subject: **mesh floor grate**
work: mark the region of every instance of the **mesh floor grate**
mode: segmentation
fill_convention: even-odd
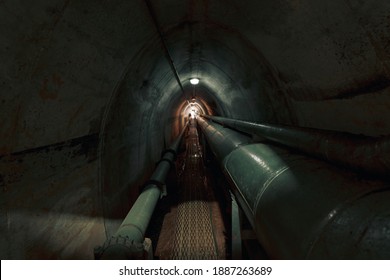
[[[193,123],[190,127],[187,139],[187,153],[185,163],[185,168],[179,179],[180,185],[180,189],[178,210],[176,220],[174,240],[171,259],[218,259],[218,253],[213,230],[208,190],[204,180],[205,176],[203,168],[202,157],[196,128]]]

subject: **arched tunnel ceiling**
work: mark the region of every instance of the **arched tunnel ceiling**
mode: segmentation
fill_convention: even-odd
[[[152,171],[162,151],[179,132],[182,105],[194,95],[210,113],[240,119],[343,131],[373,136],[388,135],[390,131],[389,59],[390,49],[390,2],[386,0],[365,1],[355,0],[273,0],[150,0],[166,44],[184,88],[182,93],[166,57],[152,17],[144,0],[88,0],[82,1],[60,0],[2,0],[0,4],[0,83],[1,87],[0,104],[0,183],[5,195],[0,198],[1,205],[6,205],[11,226],[9,238],[21,241],[15,245],[0,243],[0,251],[16,258],[41,257],[23,249],[22,242],[30,242],[38,249],[47,238],[64,231],[61,241],[52,239],[46,257],[56,256],[60,251],[63,258],[89,258],[93,247],[115,228],[115,219],[122,218],[129,208],[129,197],[133,198]],[[36,212],[42,217],[34,227],[28,222]],[[188,82],[194,76],[200,77],[200,84],[195,87]],[[82,229],[93,237],[86,240],[78,235]],[[27,238],[22,232],[31,233]]]
[[[300,1],[285,1],[202,1],[151,1],[183,83],[196,71],[216,96],[218,103],[226,102],[232,116],[298,124],[305,126],[323,127],[369,134],[387,134],[389,130],[384,114],[388,108],[388,99],[385,93],[389,83],[388,74],[389,1]],[[113,92],[122,80],[124,73],[142,51],[143,47],[152,43],[156,46],[155,55],[163,57],[159,40],[144,1],[33,1],[4,1],[0,3],[2,43],[2,109],[1,150],[5,153],[53,143],[99,131],[102,117]],[[156,84],[164,68],[169,80],[174,78],[165,65],[149,74]],[[335,124],[332,119],[327,122],[326,112],[331,110],[346,122]],[[377,108],[362,119],[357,112],[365,109],[361,103]],[[241,109],[232,110],[231,107],[252,106],[248,115]],[[139,64],[155,64],[156,60],[146,58]],[[178,87],[172,84],[166,91],[178,92]],[[243,99],[235,105],[231,103],[235,96]],[[265,112],[255,109],[261,102]],[[348,99],[357,99],[352,104]],[[261,87],[264,82],[271,85]]]

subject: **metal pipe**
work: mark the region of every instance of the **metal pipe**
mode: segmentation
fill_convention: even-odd
[[[129,212],[116,232],[111,238],[107,240],[103,246],[95,248],[95,259],[142,259],[147,258],[147,253],[145,249],[144,239],[145,233],[156,205],[161,195],[161,188],[165,183],[166,177],[175,159],[181,140],[188,125],[187,124],[175,141],[171,144],[170,148],[164,151],[160,160],[154,172],[141,193],[133,205]]]
[[[390,192],[389,183],[381,180],[364,181],[354,173],[341,170],[322,161],[299,154],[295,154],[285,149],[276,146],[250,142],[250,138],[198,116],[198,123],[210,146],[232,184],[232,191],[256,233],[257,239],[271,258],[286,259],[390,259]],[[233,141],[228,140],[233,136]],[[238,137],[242,142],[237,142]]]
[[[145,0],[149,13],[152,19],[158,34],[169,64],[177,82],[184,96],[185,92],[182,84],[177,70],[174,64],[174,62],[167,46],[165,40],[163,32],[162,32],[152,5],[149,0]],[[187,102],[189,102],[188,100],[187,98]]]
[[[390,136],[376,138],[348,133],[316,129],[277,125],[263,124],[212,116],[202,115],[204,117],[221,124],[249,134],[256,135],[300,151],[344,166],[359,171],[371,173],[386,176],[390,176]]]

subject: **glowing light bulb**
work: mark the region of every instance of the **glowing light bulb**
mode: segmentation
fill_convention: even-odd
[[[197,85],[199,83],[199,79],[195,78],[191,78],[193,79],[190,79],[190,83],[193,85]]]

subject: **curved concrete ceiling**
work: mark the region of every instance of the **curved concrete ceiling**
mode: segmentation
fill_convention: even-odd
[[[366,111],[362,104],[369,101],[370,105],[388,103],[383,91],[388,85],[388,1],[376,1],[364,4],[354,1],[335,1],[328,3],[321,1],[247,1],[244,5],[239,1],[151,1],[183,84],[195,73],[200,77],[219,103],[226,104],[226,114],[249,119],[264,119],[268,121],[294,122],[305,126],[320,127],[370,134],[388,134],[389,128],[383,114],[388,108],[382,105],[369,114],[356,114],[357,110]],[[178,93],[147,7],[143,1],[89,2],[78,3],[71,1],[37,1],[33,3],[1,1],[3,59],[1,77],[3,81],[2,112],[8,121],[2,126],[2,151],[9,152],[57,142],[99,131],[101,119],[112,93],[123,79],[124,72],[135,73],[130,82],[136,82],[139,88],[146,80],[159,87],[161,92],[174,95]],[[342,122],[327,121],[324,115],[327,110],[337,112]],[[242,113],[240,106],[254,107]],[[313,114],[312,107],[321,113]],[[370,101],[365,96],[370,93]]]
[[[390,131],[389,63],[390,45],[390,1],[370,1],[340,0],[336,1],[304,0],[255,1],[219,0],[150,0],[156,19],[183,86],[183,93],[169,64],[151,14],[143,0],[127,1],[76,1],[64,0],[12,1],[0,1],[1,64],[0,69],[1,98],[0,153],[8,166],[16,161],[15,157],[32,152],[48,149],[49,153],[37,161],[42,162],[50,158],[50,166],[29,163],[15,171],[7,168],[2,180],[6,184],[18,184],[23,187],[39,167],[46,177],[65,177],[64,165],[69,167],[69,174],[76,168],[93,163],[88,175],[94,180],[90,191],[99,196],[92,203],[97,213],[114,218],[127,201],[122,194],[132,195],[139,191],[134,186],[129,192],[127,187],[140,185],[150,173],[161,152],[178,133],[180,126],[180,109],[186,101],[194,97],[213,114],[248,120],[336,130],[373,136],[388,135]],[[95,150],[88,152],[79,147],[86,140],[94,142]],[[201,83],[195,87],[188,83],[191,77],[198,77]],[[102,200],[104,205],[103,211],[99,205]]]

